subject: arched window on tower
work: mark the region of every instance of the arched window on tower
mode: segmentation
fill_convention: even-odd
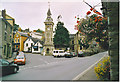
[[[47,48],[46,51],[47,55],[49,52],[49,48]]]

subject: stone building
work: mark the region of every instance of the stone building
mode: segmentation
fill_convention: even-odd
[[[51,12],[49,7],[47,14],[47,17],[44,23],[45,25],[45,40],[43,50],[43,54],[48,55],[52,55],[53,53],[54,48],[53,41],[53,24],[54,26],[53,19],[51,17]]]
[[[6,14],[6,10],[2,10],[1,12],[0,10],[0,56],[3,58],[8,58],[12,57],[12,49],[13,35],[13,26],[15,21],[14,18],[13,18],[10,16]]]
[[[82,35],[79,31],[75,34],[70,34],[70,51],[72,52],[76,52],[77,53],[83,50],[84,50],[83,46],[79,44],[79,40],[82,39],[80,40],[84,40],[85,36],[86,35]]]

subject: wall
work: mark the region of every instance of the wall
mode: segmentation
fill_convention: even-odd
[[[39,51],[34,51],[34,48],[32,46],[32,53],[42,53],[41,49],[42,50],[43,49],[39,48],[43,46],[39,43],[41,42],[38,42],[33,46],[38,46],[38,50]],[[38,45],[36,44],[38,43]]]
[[[0,56],[2,57],[3,50],[2,39],[2,18],[0,18]]]
[[[12,35],[13,31],[12,32],[13,28],[4,18],[2,21],[2,48],[3,46],[2,52],[2,56],[3,58],[7,58],[12,57],[12,39],[13,39]],[[5,38],[5,32],[6,34],[6,41]],[[6,29],[4,28],[7,27]]]
[[[24,46],[24,51],[28,51],[28,48],[31,48],[31,44],[32,42],[34,46],[34,42],[29,38],[25,41]],[[28,43],[28,46],[26,46],[26,43]]]
[[[21,36],[20,39],[20,51],[24,51],[24,41],[29,37]]]

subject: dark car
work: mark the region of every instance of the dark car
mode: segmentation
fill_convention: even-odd
[[[73,56],[73,54],[69,52],[65,52],[65,57],[68,58],[72,58]]]
[[[18,65],[13,63],[9,63],[9,62],[3,59],[0,59],[0,70],[2,74],[1,73],[0,76],[2,75],[2,76],[14,73],[17,73],[19,69],[19,66]]]

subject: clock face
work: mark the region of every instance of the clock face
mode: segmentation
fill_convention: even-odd
[[[50,30],[49,26],[47,29],[48,30]]]

